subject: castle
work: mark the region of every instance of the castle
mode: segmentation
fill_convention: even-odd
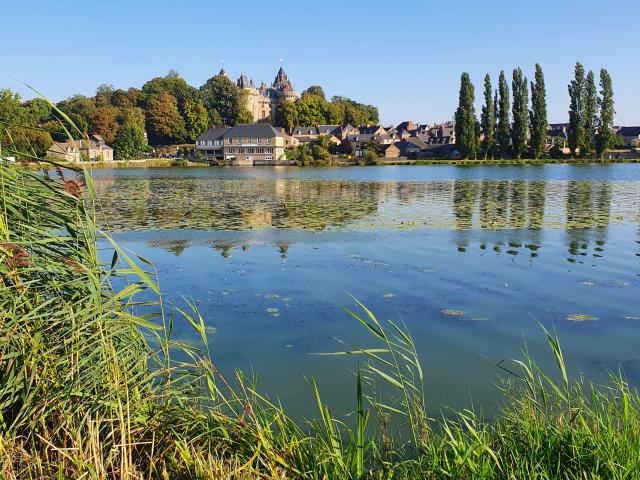
[[[281,66],[270,88],[263,81],[259,88],[254,85],[253,80],[249,80],[243,73],[237,81],[237,85],[241,88],[246,97],[246,103],[245,107],[252,113],[254,122],[259,122],[266,119],[274,117],[277,109],[280,105],[286,101],[296,101],[301,97],[297,93],[282,66]],[[224,68],[220,73],[226,75]]]

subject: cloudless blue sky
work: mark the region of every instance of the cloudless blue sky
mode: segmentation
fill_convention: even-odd
[[[531,79],[535,62],[542,64],[546,78],[550,122],[566,122],[568,102],[567,87],[576,59],[597,73],[604,66],[613,76],[618,124],[640,124],[640,0],[523,0],[379,1],[220,1],[116,0],[102,1],[40,0],[6,0],[2,7],[0,88],[11,87],[27,97],[33,96],[15,80],[29,83],[56,102],[76,93],[91,96],[98,85],[105,83],[124,88],[131,86],[140,88],[145,81],[174,69],[193,86],[199,86],[219,70],[221,58],[233,80],[244,72],[258,82],[272,82],[282,56],[286,70],[299,93],[312,84],[322,85],[328,96],[342,95],[379,106],[382,124],[396,123],[409,119],[426,123],[450,119],[456,107],[460,73],[468,70],[475,84],[479,107],[484,73],[490,73],[495,84],[500,68],[510,73],[519,64]]]

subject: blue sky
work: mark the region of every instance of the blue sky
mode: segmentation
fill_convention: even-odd
[[[640,124],[640,79],[639,0],[520,0],[388,1],[268,1],[133,1],[9,0],[3,6],[0,88],[10,87],[32,97],[16,80],[30,83],[56,102],[75,93],[92,95],[98,85],[105,83],[124,88],[141,85],[149,79],[175,69],[191,84],[198,87],[219,70],[222,58],[232,79],[245,72],[256,81],[272,82],[281,59],[298,92],[314,84],[322,85],[328,96],[342,95],[379,106],[382,124],[409,120],[432,122],[450,119],[456,107],[460,73],[468,70],[476,86],[476,97],[480,97],[484,73],[490,73],[495,81],[501,68],[509,73],[518,64],[531,79],[535,62],[541,63],[546,77],[550,122],[566,121],[568,103],[567,86],[577,59],[596,72],[604,66],[613,76],[618,124]]]

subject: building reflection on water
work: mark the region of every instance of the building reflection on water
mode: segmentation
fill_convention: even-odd
[[[95,183],[101,211],[102,227],[117,232],[158,230],[189,230],[231,232],[261,231],[267,229],[313,231],[349,231],[414,230],[425,228],[449,229],[455,231],[454,244],[463,253],[474,243],[484,250],[515,255],[523,253],[535,259],[547,229],[562,229],[565,233],[568,252],[571,256],[602,255],[606,244],[609,225],[621,223],[640,223],[640,182],[598,180],[556,181],[534,180],[466,180],[403,182],[386,182],[339,180],[264,179],[124,178],[98,179]],[[149,243],[178,255],[195,242],[202,244],[201,239],[154,239]],[[247,250],[251,242],[222,239],[207,241],[226,258],[236,249]],[[504,235],[495,235],[492,243],[477,240],[479,231],[501,231]],[[274,242],[282,258],[286,259],[289,242]]]

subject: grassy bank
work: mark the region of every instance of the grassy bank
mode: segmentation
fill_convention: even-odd
[[[595,159],[573,159],[569,158],[563,159],[557,159],[546,158],[542,159],[474,159],[444,160],[440,159],[424,160],[395,159],[387,161],[381,158],[382,164],[395,165],[488,165],[531,165],[554,164],[603,164],[626,163],[640,163],[640,158],[599,160]]]
[[[471,160],[446,160],[442,159],[422,160],[414,160],[402,158],[394,159],[387,159],[381,158],[375,166],[392,165],[459,165],[470,166],[493,165],[532,165],[555,164],[578,164],[582,165],[595,164],[640,163],[640,158],[599,160],[593,159],[535,159]],[[86,166],[91,169],[150,168],[158,168],[181,167],[189,168],[196,167],[209,167],[208,163],[171,159],[161,159],[146,159],[127,161],[105,162],[95,162]],[[19,164],[25,169],[35,171],[50,168],[49,164],[45,162],[32,162]],[[339,159],[329,164],[320,166],[333,166],[340,167],[361,165],[356,161],[352,159]],[[69,168],[78,168],[79,164],[68,164]]]
[[[134,168],[157,168],[180,167],[190,168],[193,167],[208,167],[208,163],[194,162],[178,159],[151,158],[145,159],[125,161],[103,162],[94,162],[86,164],[86,167],[91,169]],[[32,171],[52,168],[51,164],[46,162],[31,162],[19,164],[21,167]],[[82,168],[82,165],[71,163],[69,164],[61,163],[58,165],[68,168],[75,169]]]
[[[463,479],[640,478],[640,398],[622,376],[613,375],[608,385],[593,386],[568,378],[558,338],[544,330],[558,369],[544,373],[531,358],[500,364],[505,376],[503,407],[495,418],[487,422],[470,410],[448,412],[446,418],[427,409],[429,386],[423,384],[423,371],[411,335],[400,325],[379,322],[374,314],[356,302],[345,313],[371,334],[371,344],[335,354],[360,357],[354,401],[335,414],[324,405],[320,387],[310,382],[309,400],[318,406],[318,415],[307,422],[294,422],[283,407],[263,397],[256,386],[239,372],[232,378],[223,378],[210,357],[206,324],[195,309],[181,310],[165,304],[151,264],[125,251],[97,228],[90,173],[44,175],[8,165],[0,165],[0,477],[4,479],[40,478],[195,479],[255,479],[458,478]],[[200,349],[173,339],[174,322],[188,322],[201,338]],[[106,262],[99,254],[96,240],[101,237],[114,248]],[[124,287],[115,290],[113,279],[128,279]],[[144,290],[146,301],[138,300]]]

